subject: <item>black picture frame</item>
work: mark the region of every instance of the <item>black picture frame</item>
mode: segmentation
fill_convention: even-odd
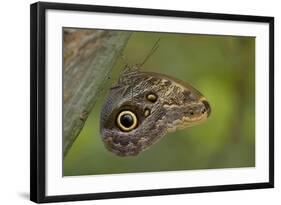
[[[39,203],[83,200],[106,199],[113,198],[134,197],[160,195],[179,194],[220,191],[241,190],[249,189],[274,188],[274,17],[257,16],[209,13],[180,11],[133,8],[87,5],[77,4],[54,3],[40,2],[31,5],[30,10],[30,79],[30,159],[30,199],[35,202]],[[46,61],[45,57],[46,19],[46,9],[60,10],[94,12],[130,14],[157,16],[163,16],[189,18],[225,20],[234,21],[261,22],[269,24],[269,117],[269,181],[261,183],[237,184],[214,186],[179,188],[130,191],[80,194],[53,196],[46,196],[46,165],[45,156],[46,136],[45,118],[46,114],[46,84],[45,77],[46,69],[45,65]]]

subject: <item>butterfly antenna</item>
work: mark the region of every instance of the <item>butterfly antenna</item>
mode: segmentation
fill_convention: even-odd
[[[119,54],[119,58],[120,56],[123,64],[124,63],[125,64],[124,69],[129,65],[126,57],[123,53],[124,52],[120,52]]]
[[[158,48],[159,46],[159,42],[161,39],[162,38],[158,38],[158,39],[154,44],[150,51],[146,57],[140,65],[141,66],[143,66],[152,55]]]

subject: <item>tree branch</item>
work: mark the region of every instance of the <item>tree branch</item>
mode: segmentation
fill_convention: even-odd
[[[64,91],[63,95],[64,105],[64,113],[63,117],[64,127],[64,156],[65,156],[82,129],[90,111],[93,107],[102,88],[110,72],[114,65],[115,61],[129,38],[130,34],[129,32],[112,31],[104,30],[97,30],[75,29],[65,28],[64,31],[64,81]]]

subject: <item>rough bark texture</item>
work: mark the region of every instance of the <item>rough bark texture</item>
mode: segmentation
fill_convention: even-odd
[[[130,33],[126,32],[99,30],[71,29],[64,29],[64,94],[63,98],[64,102],[64,156],[65,156],[83,127],[90,111],[93,107],[99,93],[109,73],[113,67],[115,61],[121,52],[129,37]]]

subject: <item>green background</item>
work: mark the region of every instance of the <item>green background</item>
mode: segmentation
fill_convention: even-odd
[[[144,172],[182,170],[245,167],[255,166],[255,37],[249,37],[204,35],[133,32],[123,52],[126,58],[127,63],[132,64],[141,63],[157,40],[161,38],[158,49],[149,59],[142,68],[143,71],[151,71],[166,74],[188,82],[201,92],[209,100],[212,110],[210,118],[202,124],[167,134],[162,140],[137,156],[129,157],[119,157],[106,150],[101,139],[99,131],[99,124],[100,110],[108,89],[113,82],[118,79],[119,74],[124,66],[124,62],[121,58],[117,60],[111,76],[89,116],[83,129],[71,148],[64,160],[64,176],[79,175],[110,174],[115,173]]]

